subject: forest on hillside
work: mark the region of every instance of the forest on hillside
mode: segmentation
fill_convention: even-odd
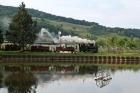
[[[79,20],[71,18],[61,17],[63,16],[58,16],[51,14],[43,12],[38,10],[32,9],[28,9],[29,14],[33,17],[37,19],[39,18],[42,21],[39,21],[38,25],[38,29],[41,29],[42,27],[47,28],[51,31],[56,32],[54,33],[58,33],[58,31],[60,31],[64,34],[62,35],[67,35],[71,34],[72,35],[78,35],[76,36],[80,35],[75,32],[76,28],[76,26],[71,29],[65,29],[63,28],[63,24],[60,24],[60,26],[56,26],[46,21],[46,19],[49,20],[51,20],[59,22],[65,22],[73,24],[78,25],[88,26],[90,28],[86,29],[88,33],[98,36],[99,35],[105,35],[111,33],[116,33],[117,35],[129,37],[136,37],[140,38],[140,29],[122,28],[117,27],[113,28],[100,25],[98,23],[85,21],[86,20]],[[6,17],[10,18],[15,14],[18,9],[17,7],[7,6],[0,5],[0,18],[2,18],[6,16]],[[0,19],[0,25],[1,25],[3,30],[5,31],[6,29],[6,27],[3,27],[3,23]]]

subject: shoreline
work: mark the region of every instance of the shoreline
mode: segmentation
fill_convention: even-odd
[[[98,64],[140,64],[140,57],[135,57],[119,56],[51,56],[51,55],[49,56],[45,55],[47,56],[43,55],[0,55],[0,63],[83,63]]]
[[[19,56],[17,55],[24,56],[115,56],[130,57],[139,57],[140,55],[140,53],[118,53],[120,54],[112,53],[86,53],[82,52],[72,53],[64,53],[50,52],[34,52],[26,51],[22,52],[18,51],[0,51],[0,56],[7,55],[13,56],[11,55]]]

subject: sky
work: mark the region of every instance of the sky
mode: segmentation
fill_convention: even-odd
[[[82,20],[86,20],[86,21],[99,23],[101,25],[108,27],[115,27],[132,28],[140,29],[140,0],[0,0],[0,4],[3,5],[10,6],[14,6],[18,7],[23,1],[26,5],[26,8],[31,8],[48,13],[69,18],[72,18]]]

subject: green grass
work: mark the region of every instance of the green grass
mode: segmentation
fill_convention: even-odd
[[[60,28],[61,24],[63,25],[62,28],[68,31],[70,30],[71,32],[71,30],[75,32],[73,33],[78,33],[79,37],[86,38],[87,38],[87,34],[90,35],[91,35],[88,31],[88,30],[90,27],[91,26],[87,26],[75,24],[64,22],[60,22],[58,21],[46,20],[50,22],[49,23],[55,26],[59,26]],[[74,26],[76,29],[73,29]]]
[[[91,28],[89,27],[91,26],[87,26],[75,24],[64,22],[56,21],[48,20],[46,20],[50,22],[50,24],[52,24],[56,26],[61,26],[62,23],[63,27],[62,25],[63,28],[68,30],[71,29],[73,30],[73,27],[76,27],[76,31],[82,31],[87,32],[87,29]]]
[[[133,57],[138,56],[140,56],[140,54],[136,53],[129,53],[121,54],[107,53],[86,53],[80,52],[82,53],[78,52],[80,53],[61,53],[47,52],[31,52],[27,51],[23,52],[15,51],[0,51],[0,55],[36,55],[51,56],[135,56]]]

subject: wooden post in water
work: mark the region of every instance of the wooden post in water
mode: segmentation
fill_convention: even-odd
[[[126,57],[126,64],[130,64],[130,57]]]
[[[125,57],[120,57],[120,62],[121,64],[125,64]]]
[[[139,64],[139,60],[140,62],[139,58],[140,57],[135,57],[135,64]]]
[[[111,64],[111,56],[108,56],[108,64]]]
[[[107,61],[107,60],[106,56],[102,56],[102,62],[104,65]]]

